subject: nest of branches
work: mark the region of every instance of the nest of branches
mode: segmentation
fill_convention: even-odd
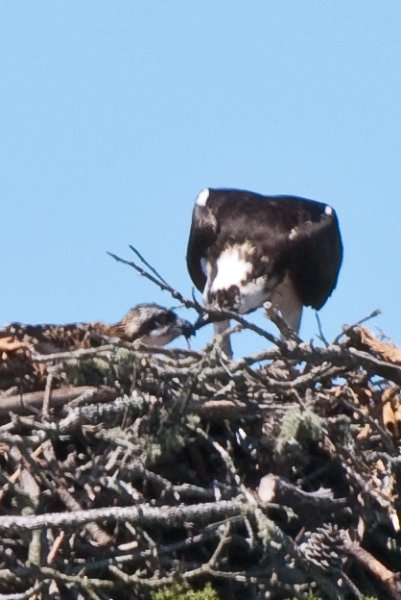
[[[401,598],[401,494],[401,461],[399,450],[401,431],[401,349],[374,337],[363,325],[346,328],[336,341],[315,346],[293,338],[270,339],[269,350],[231,362],[220,352],[218,339],[203,352],[135,347],[117,340],[95,349],[30,358],[43,374],[43,386],[20,394],[20,373],[16,375],[13,389],[0,392],[0,532],[0,600],[30,598],[146,599],[180,581],[197,590],[210,581],[218,599],[250,598],[280,600],[297,598],[349,599],[370,597],[393,600]],[[240,318],[239,328],[249,326]]]

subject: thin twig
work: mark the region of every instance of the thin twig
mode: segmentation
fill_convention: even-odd
[[[184,297],[183,295],[168,284],[162,281],[149,273],[134,262],[125,260],[110,252],[107,252],[113,259],[120,263],[125,264],[135,269],[139,274],[152,282],[160,288],[161,290],[166,291],[175,299],[177,300],[187,308],[192,308],[197,310],[197,305],[192,301]]]
[[[374,318],[375,318],[381,314],[381,310],[379,309],[375,309],[368,315],[355,322],[354,324],[347,326],[343,327],[343,330],[336,337],[333,342],[335,344],[339,343],[342,338],[346,335],[348,331]]]
[[[129,247],[138,257],[146,267],[150,269],[153,274],[163,283],[169,287],[172,287],[168,283],[160,274],[143,256],[133,245],[129,245]]]

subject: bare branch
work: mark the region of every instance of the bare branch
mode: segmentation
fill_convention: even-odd
[[[221,501],[210,503],[177,507],[162,506],[157,508],[148,506],[134,507],[118,507],[95,509],[62,513],[50,513],[28,517],[16,516],[0,516],[0,530],[12,532],[26,531],[48,527],[74,527],[97,521],[115,521],[120,522],[125,521],[142,525],[150,525],[169,527],[184,526],[186,522],[191,521],[201,524],[246,513],[249,509],[248,505],[239,501]]]
[[[129,261],[125,260],[110,252],[107,253],[116,261],[131,267],[136,270],[139,274],[147,279],[153,283],[157,286],[163,291],[167,291],[175,300],[177,300],[187,308],[192,308],[198,310],[197,305],[192,301],[186,298],[180,293],[158,276],[157,277],[149,273],[133,261]]]

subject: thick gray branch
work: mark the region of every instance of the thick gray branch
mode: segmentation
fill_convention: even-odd
[[[44,527],[74,527],[92,522],[114,520],[140,524],[143,526],[148,525],[168,527],[177,527],[193,522],[200,524],[210,523],[216,520],[239,515],[251,509],[250,505],[237,501],[222,501],[217,502],[175,507],[163,506],[157,508],[146,505],[130,507],[116,507],[86,510],[66,513],[51,513],[27,517],[19,516],[0,516],[0,530],[7,531],[20,531],[38,529]]]

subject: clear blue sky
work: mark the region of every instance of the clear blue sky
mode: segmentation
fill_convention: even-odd
[[[342,228],[346,256],[337,289],[320,314],[327,337],[335,337],[343,324],[353,322],[379,307],[384,314],[371,323],[400,343],[401,282],[401,1],[339,0],[332,2],[313,0],[145,0],[83,1],[4,0],[0,1],[0,258],[0,324],[15,320],[26,322],[115,321],[131,306],[147,300],[172,305],[171,299],[127,268],[112,261],[106,250],[130,259],[130,242],[180,291],[190,296],[192,286],[184,263],[193,201],[202,187],[238,187],[268,194],[290,193],[326,202],[336,207]],[[307,339],[316,334],[315,313],[307,309],[301,333]],[[236,347],[239,353],[251,352],[261,346],[258,340],[243,337]],[[202,346],[211,334],[210,330],[199,335],[194,347]],[[192,320],[192,313],[180,312]]]

